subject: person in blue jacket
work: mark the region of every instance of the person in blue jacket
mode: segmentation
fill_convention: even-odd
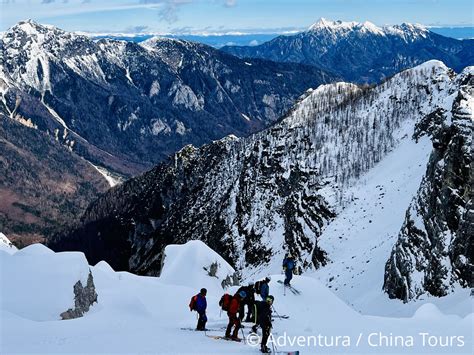
[[[200,293],[196,295],[191,299],[190,306],[189,306],[191,311],[195,310],[197,312],[199,316],[196,328],[196,330],[201,331],[202,331],[206,330],[205,326],[207,321],[206,311],[207,307],[207,299],[206,301],[207,290],[203,287],[200,291]]]
[[[271,279],[268,275],[262,282],[260,288],[260,295],[263,301],[265,301],[269,295],[269,283],[271,280]]]
[[[294,268],[295,270],[296,263],[293,257],[290,254],[284,258],[283,263],[283,269],[285,273],[285,276],[284,285],[289,286],[290,286],[290,282],[293,276]]]

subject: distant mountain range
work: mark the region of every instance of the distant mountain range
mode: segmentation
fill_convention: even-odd
[[[242,136],[263,128],[280,117],[305,90],[337,78],[312,66],[270,62],[262,60],[242,60],[205,45],[183,41],[160,38],[150,40],[139,44],[105,39],[96,42],[87,37],[72,34],[50,26],[43,26],[31,21],[20,23],[4,33],[1,39],[3,59],[0,74],[2,89],[0,112],[13,118],[17,116],[27,118],[41,131],[54,135],[59,131],[58,139],[82,156],[98,165],[126,176],[132,176],[149,168],[187,144],[201,145],[229,134]]]
[[[379,27],[369,22],[360,23],[352,22],[332,21],[321,19],[305,31],[294,35],[280,36],[268,42],[255,46],[226,46],[221,49],[228,53],[244,58],[259,58],[271,60],[278,62],[288,62],[310,64],[333,72],[349,81],[362,83],[366,82],[371,83],[380,81],[404,69],[415,66],[425,61],[433,59],[441,60],[449,66],[458,71],[474,62],[474,40],[459,40],[441,36],[420,25],[407,24]]]
[[[231,134],[243,136],[264,128],[279,118],[307,88],[332,81],[338,78],[312,66],[281,63],[262,60],[242,60],[205,45],[177,40],[158,38],[139,44],[105,39],[99,41],[26,20],[1,35],[2,60],[0,67],[0,109],[2,127],[0,139],[8,143],[0,153],[0,159],[6,162],[7,173],[1,180],[2,202],[0,209],[0,229],[14,239],[37,240],[55,233],[66,221],[73,222],[89,202],[107,187],[99,172],[109,181],[136,175],[152,167],[187,144],[198,146]],[[65,191],[46,187],[60,176],[60,172],[73,177]],[[44,153],[47,146],[59,156],[53,161],[45,160]],[[27,146],[17,147],[25,140],[16,138],[27,136],[32,140]],[[74,174],[69,165],[77,161]],[[28,159],[23,158],[22,151],[28,151]]]
[[[268,31],[260,33],[257,31],[253,33],[209,33],[201,34],[197,33],[193,34],[168,34],[140,33],[90,33],[86,32],[80,33],[95,39],[103,39],[105,38],[119,40],[124,40],[138,43],[147,40],[156,36],[160,36],[173,39],[178,39],[202,43],[208,45],[218,48],[226,46],[255,46],[271,40],[281,35],[289,35],[304,31],[304,29],[294,29],[290,31],[286,29],[290,32],[276,32]],[[432,32],[447,37],[454,38],[459,40],[464,39],[474,39],[474,27],[426,27]]]

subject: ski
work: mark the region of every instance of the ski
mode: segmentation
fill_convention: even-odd
[[[289,319],[289,316],[287,315],[277,315],[273,314],[272,317],[272,318],[283,319]]]
[[[239,340],[235,339],[229,338],[222,336],[206,335],[207,337],[218,340],[222,340],[238,342],[242,342],[242,339],[237,339]]]
[[[187,331],[204,332],[204,331],[197,330],[196,328],[188,327],[183,327],[181,328],[180,329],[180,330]],[[213,331],[221,331],[226,328],[222,327],[224,328],[216,329],[210,329],[206,328],[205,330],[206,332]]]
[[[284,285],[284,283],[283,281],[279,280],[276,281],[281,284],[283,285],[285,286],[284,287],[289,289],[292,293],[296,295],[300,295],[301,293],[301,292],[293,287],[294,286],[288,285]]]

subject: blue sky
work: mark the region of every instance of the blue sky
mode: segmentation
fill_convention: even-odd
[[[378,25],[414,22],[429,25],[473,26],[474,9],[473,0],[0,0],[0,30],[5,30],[24,18],[30,18],[38,22],[51,24],[67,30],[98,32],[128,32],[193,33],[210,32],[215,33],[232,31],[245,32],[282,32],[305,28],[322,17],[334,20],[357,21],[371,21]]]

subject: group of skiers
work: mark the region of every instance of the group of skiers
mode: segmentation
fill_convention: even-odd
[[[259,326],[262,330],[261,349],[262,353],[269,353],[269,349],[267,343],[272,327],[272,308],[274,300],[273,296],[269,294],[269,284],[271,279],[268,275],[265,279],[240,287],[233,296],[226,293],[221,297],[219,304],[223,310],[227,312],[228,319],[229,319],[225,334],[225,338],[237,341],[241,341],[238,335],[238,331],[242,328],[242,322],[253,322],[252,332],[256,333]],[[206,313],[207,303],[206,299],[207,291],[204,287],[197,295],[193,296],[189,305],[191,311],[195,311],[199,314],[196,330],[201,331],[206,330],[206,326],[207,318]],[[294,259],[291,255],[287,255],[283,261],[283,268],[285,275],[284,285],[289,287],[296,264]],[[259,295],[262,300],[255,300],[255,294]],[[245,318],[245,306],[247,306],[247,315]]]

